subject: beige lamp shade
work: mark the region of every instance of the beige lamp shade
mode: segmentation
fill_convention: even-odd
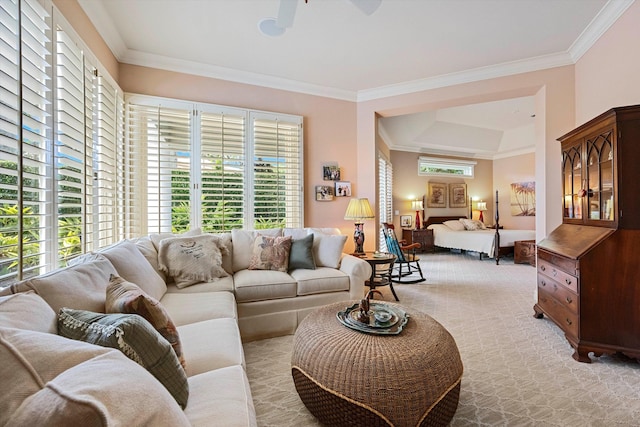
[[[344,217],[345,220],[349,220],[360,221],[367,219],[374,219],[375,216],[367,198],[352,198],[349,203]]]
[[[487,209],[486,202],[477,202],[477,210],[482,211],[486,211]]]
[[[412,203],[412,210],[419,211],[419,210],[423,210],[423,204],[422,200],[413,200]]]

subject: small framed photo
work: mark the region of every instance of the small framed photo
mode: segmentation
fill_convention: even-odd
[[[333,186],[332,186],[320,185],[322,186],[317,186],[315,187],[316,197],[316,201],[330,201],[334,199],[334,190]]]
[[[412,224],[412,215],[401,215],[400,219],[401,227],[404,228],[411,228]]]
[[[328,181],[339,181],[340,179],[340,170],[338,164],[332,164],[327,164],[323,165],[323,180]]]
[[[351,189],[351,183],[347,181],[336,181],[335,184],[335,193],[336,197],[351,197],[352,194]]]

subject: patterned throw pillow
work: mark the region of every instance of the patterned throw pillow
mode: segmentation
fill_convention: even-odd
[[[472,231],[486,229],[486,226],[481,222],[482,221],[463,218],[462,217],[459,221],[463,224],[466,230]]]
[[[259,235],[254,240],[251,262],[250,260],[249,270],[272,270],[286,272],[288,269],[289,257],[292,241],[291,236],[283,237],[274,237]]]
[[[147,294],[135,284],[128,282],[117,276],[112,275],[106,291],[106,300],[105,305],[107,313],[115,313],[138,314],[148,321],[171,345],[184,369],[185,362],[177,329],[165,309],[160,302]]]
[[[222,255],[229,255],[228,247],[220,237],[209,234],[204,234],[199,236],[187,237],[172,237],[161,240],[158,253],[159,268],[169,276],[173,278],[178,288],[183,288],[193,284],[212,281],[229,275],[222,266]]]
[[[150,323],[139,315],[131,314],[104,314],[66,308],[61,308],[58,318],[58,331],[61,336],[102,346],[119,349],[125,355],[149,371],[169,392],[183,409],[187,405],[189,390],[187,376],[170,344],[154,329]]]

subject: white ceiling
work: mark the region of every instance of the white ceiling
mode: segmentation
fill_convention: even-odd
[[[261,19],[277,16],[280,0],[80,0],[78,1],[120,62],[146,66],[354,101],[360,101],[574,63],[623,12],[635,0],[384,0],[374,13],[368,17],[347,0],[298,0],[293,25],[281,37],[264,36],[257,27]],[[477,108],[469,107],[473,118],[461,118],[462,110],[430,112],[436,129],[430,134],[424,127],[412,140],[390,141],[395,147],[414,144],[419,152],[455,123],[463,133],[462,126],[502,131],[509,127],[502,120],[515,118],[503,111],[528,109],[510,104],[499,114],[479,113]],[[475,154],[500,152],[495,142]],[[389,128],[388,138],[397,137]],[[494,110],[501,105],[490,105]]]

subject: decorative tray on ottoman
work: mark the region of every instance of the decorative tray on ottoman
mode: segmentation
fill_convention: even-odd
[[[355,330],[366,333],[382,335],[395,335],[400,333],[408,321],[410,316],[403,310],[399,307],[377,302],[371,301],[370,306],[368,323],[359,320],[360,314],[360,304],[356,303],[342,311],[337,312],[337,319],[344,325]]]

